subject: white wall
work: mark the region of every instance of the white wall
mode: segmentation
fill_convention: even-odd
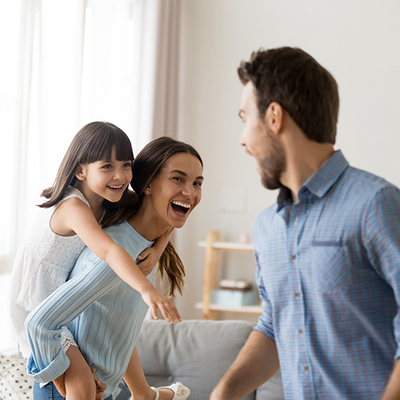
[[[182,42],[181,53],[180,137],[195,146],[203,156],[205,165],[204,173],[203,200],[182,231],[178,233],[178,249],[187,268],[187,289],[183,299],[178,299],[177,304],[184,318],[201,318],[200,312],[194,309],[194,303],[201,300],[203,280],[204,250],[196,245],[212,229],[219,229],[224,240],[236,240],[240,232],[250,232],[253,220],[259,211],[275,201],[277,193],[263,189],[255,169],[255,162],[238,144],[242,126],[237,115],[242,87],[235,71],[242,59],[248,59],[253,50],[283,46],[295,46],[304,49],[333,74],[338,82],[341,100],[337,144],[352,165],[373,172],[400,186],[399,158],[400,140],[400,2],[388,0],[299,0],[272,1],[264,0],[183,0],[181,31]],[[234,257],[223,261],[225,274],[229,263],[229,277],[253,279],[255,262],[250,258]]]

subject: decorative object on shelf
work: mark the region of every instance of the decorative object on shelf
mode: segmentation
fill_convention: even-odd
[[[237,290],[241,290],[243,291],[252,289],[252,283],[248,281],[244,280],[223,279],[221,279],[219,285],[221,289]]]
[[[211,291],[211,303],[221,306],[228,307],[239,307],[249,305],[255,305],[256,301],[256,292],[252,290],[244,290],[246,291],[238,290],[234,290],[223,289],[219,290],[215,290]]]

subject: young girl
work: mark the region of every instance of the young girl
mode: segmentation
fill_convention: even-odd
[[[30,353],[30,346],[24,325],[27,315],[40,303],[65,282],[80,253],[87,246],[111,267],[120,278],[140,293],[144,301],[151,309],[153,317],[157,319],[156,309],[159,308],[165,320],[175,323],[181,320],[175,307],[168,298],[160,294],[140,270],[126,251],[121,247],[116,245],[101,228],[101,221],[111,207],[121,199],[132,179],[132,168],[133,154],[130,141],[124,132],[113,124],[102,122],[94,122],[85,126],[76,134],[60,166],[54,185],[43,191],[42,195],[48,200],[40,205],[42,209],[32,231],[26,238],[17,255],[12,273],[11,319],[23,356],[28,357]],[[70,367],[63,376],[68,400],[75,399],[95,399],[96,389],[92,375],[69,330],[64,326],[60,341],[70,360]],[[169,232],[165,232],[155,243],[153,247],[144,251],[138,258],[144,260],[143,273],[150,273],[168,243]]]

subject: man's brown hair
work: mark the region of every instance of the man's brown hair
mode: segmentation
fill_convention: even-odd
[[[308,139],[321,143],[335,143],[336,138],[339,104],[338,86],[332,75],[307,53],[299,48],[282,47],[268,50],[261,49],[252,53],[250,61],[242,61],[238,69],[238,74],[243,85],[251,81],[254,87],[260,118],[264,119],[265,113],[271,103],[276,102],[282,106],[304,133]]]

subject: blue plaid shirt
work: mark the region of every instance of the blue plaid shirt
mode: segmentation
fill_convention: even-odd
[[[254,222],[255,253],[257,262],[256,279],[263,305],[263,311],[256,328],[275,341],[278,349],[284,389],[286,399],[380,399],[399,355],[400,331],[400,223],[400,190],[384,180],[369,173],[350,167],[341,152],[337,150],[304,184],[299,192],[299,202],[293,205],[290,192],[286,187],[281,189],[276,204],[264,210]]]

